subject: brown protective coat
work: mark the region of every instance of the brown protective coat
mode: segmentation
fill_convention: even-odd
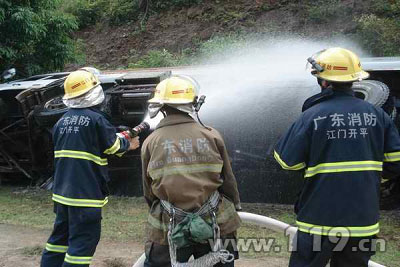
[[[221,229],[221,235],[227,235],[235,232],[240,225],[240,220],[235,209],[240,207],[240,202],[238,190],[224,142],[220,134],[214,129],[209,130],[201,126],[189,116],[184,114],[172,114],[162,120],[157,128],[144,142],[142,148],[143,189],[145,198],[150,208],[150,213],[148,219],[148,241],[163,244],[167,244],[166,236],[169,217],[167,213],[163,211],[159,200],[165,200],[186,211],[194,211],[203,205],[214,191],[218,190],[222,196],[218,208],[217,221]]]

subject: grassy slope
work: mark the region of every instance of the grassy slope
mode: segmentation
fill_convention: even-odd
[[[51,200],[50,193],[42,190],[21,190],[15,191],[15,188],[5,187],[0,187],[0,223],[18,225],[22,225],[39,229],[51,229],[53,224],[54,216],[52,209],[53,205]],[[147,206],[142,198],[111,197],[108,205],[104,209],[103,218],[103,226],[102,235],[105,239],[123,242],[128,240],[138,242],[143,242],[145,237],[144,231],[147,215]],[[400,267],[400,224],[398,210],[396,216],[396,212],[383,212],[381,223],[382,226],[380,236],[384,238],[387,242],[387,248],[386,252],[379,252],[374,258],[375,261],[392,267],[396,266]],[[289,252],[287,252],[287,238],[280,234],[275,233],[269,230],[249,225],[244,225],[239,232],[240,237],[258,238],[263,237],[273,237],[276,241],[275,246],[282,246],[282,252],[258,253],[251,251],[241,254],[245,257],[256,258],[263,258],[267,256],[280,257],[289,257]],[[269,216],[291,224],[293,224],[295,219],[291,207],[287,206],[260,204],[244,204],[244,210],[250,212]]]
[[[219,36],[242,34],[254,34],[264,37],[271,37],[285,35],[295,35],[318,40],[338,36],[353,38],[358,31],[358,21],[364,13],[369,14],[374,2],[370,0],[339,1],[335,0],[327,0],[317,4],[310,0],[291,1],[261,0],[257,1],[235,0],[204,0],[199,4],[194,4],[189,7],[174,7],[156,12],[150,12],[146,21],[142,24],[138,21],[116,25],[110,25],[105,17],[96,24],[83,29],[76,33],[76,38],[81,40],[82,48],[87,57],[80,65],[92,65],[104,69],[134,67],[139,62],[147,59],[149,51],[167,51],[166,55],[157,55],[157,63],[162,58],[168,57],[167,61],[160,64],[155,64],[149,60],[143,64],[138,64],[142,67],[156,67],[160,65],[171,66],[170,58],[179,57],[188,57],[198,53],[207,41]],[[73,69],[78,66],[72,65],[67,67]],[[228,46],[229,42],[223,45]]]

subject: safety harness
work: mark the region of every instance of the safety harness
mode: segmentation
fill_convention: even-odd
[[[170,222],[168,228],[168,239],[171,262],[172,267],[211,267],[220,262],[225,263],[231,262],[234,260],[234,256],[228,251],[223,248],[220,236],[220,229],[217,223],[216,216],[216,212],[220,197],[218,192],[216,190],[211,196],[200,208],[199,210],[193,213],[187,212],[179,208],[175,207],[167,201],[161,199],[161,205],[170,217]],[[213,238],[214,244],[212,248],[212,251],[205,255],[192,261],[184,263],[177,262],[177,249],[192,244],[207,242],[209,238]],[[212,226],[205,222],[202,217],[210,213],[212,220]]]

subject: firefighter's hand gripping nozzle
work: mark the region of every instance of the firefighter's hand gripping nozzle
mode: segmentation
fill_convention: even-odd
[[[136,137],[137,136],[141,133],[149,130],[150,129],[150,125],[146,122],[143,122],[133,128],[122,126],[118,127],[118,128],[120,131],[117,135],[122,138],[128,139],[129,140]]]

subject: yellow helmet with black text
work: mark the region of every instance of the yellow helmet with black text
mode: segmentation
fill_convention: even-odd
[[[65,100],[75,98],[83,95],[100,84],[100,82],[97,76],[91,72],[83,69],[82,70],[78,70],[70,73],[66,79],[64,83],[64,88],[65,94],[63,98]]]
[[[199,91],[199,86],[197,82],[191,77],[181,75],[183,76],[172,76],[160,82],[157,86],[155,92],[154,97],[148,101],[148,103],[167,104],[186,104],[193,103]]]
[[[162,81],[157,85],[153,99],[148,100],[149,106],[148,105],[149,114],[151,118],[155,117],[164,105],[167,105],[174,108],[186,113],[190,113],[193,112],[193,106],[197,100],[198,95],[200,90],[200,86],[195,79],[191,77],[183,75],[176,75],[168,78]]]
[[[312,74],[321,79],[325,80],[329,82],[338,82],[345,83],[358,81],[369,78],[369,74],[362,69],[359,57],[356,54],[349,50],[337,47],[323,50],[319,52],[312,57],[307,60],[313,65]]]

